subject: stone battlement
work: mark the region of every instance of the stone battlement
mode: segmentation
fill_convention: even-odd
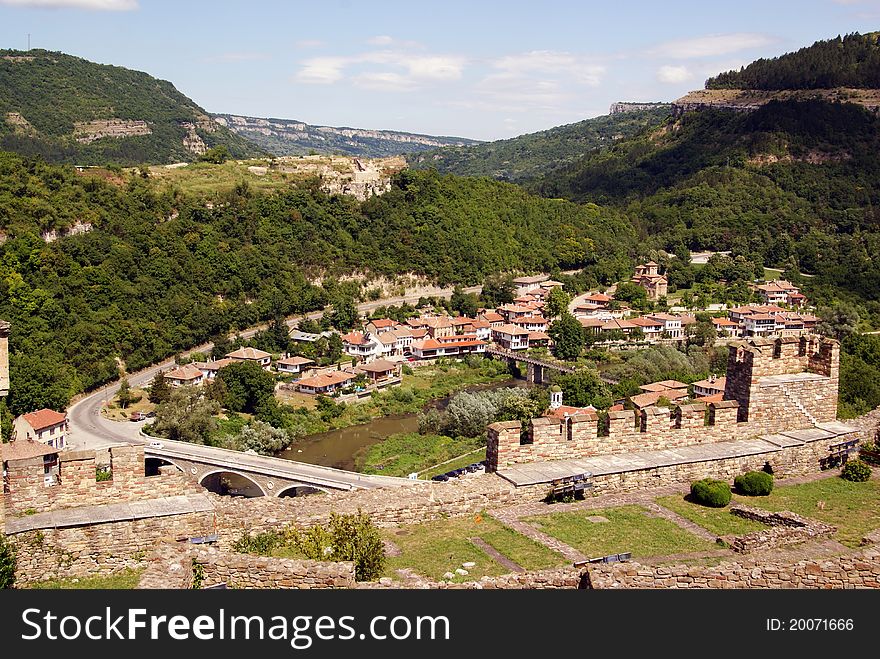
[[[836,420],[839,367],[839,342],[813,335],[797,338],[751,339],[730,344],[725,400],[707,404],[698,402],[669,408],[652,406],[640,410],[610,411],[606,436],[600,433],[597,414],[581,414],[561,420],[545,417],[531,420],[525,429],[517,421],[495,423],[488,427],[487,462],[489,471],[520,463],[576,459],[594,456],[671,449],[710,443],[722,442],[813,427],[817,424]]]
[[[109,448],[110,458],[111,480],[97,481],[98,459],[95,451],[67,451],[59,453],[59,474],[56,484],[46,485],[43,457],[8,462],[6,477],[4,481],[3,505],[6,517],[84,506],[137,501],[204,491],[201,487],[185,478],[182,474],[170,473],[149,477],[145,476],[143,446],[118,446]]]

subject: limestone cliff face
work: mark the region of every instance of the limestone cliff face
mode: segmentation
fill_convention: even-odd
[[[401,157],[375,159],[353,158],[338,156],[305,156],[303,157],[285,157],[276,159],[275,166],[281,172],[292,174],[306,174],[319,176],[322,181],[322,190],[328,194],[344,194],[353,196],[362,201],[382,194],[391,189],[391,176],[406,167],[405,159]]]
[[[306,154],[312,151],[327,153],[341,153],[352,156],[373,157],[389,156],[447,146],[457,146],[477,143],[473,140],[451,137],[441,137],[395,131],[309,125],[303,121],[268,118],[259,118],[236,115],[213,115],[216,122],[242,136],[255,142],[271,153],[281,156]]]
[[[183,145],[191,152],[197,155],[203,155],[207,150],[207,146],[196,131],[196,124],[188,122],[182,124],[187,132],[183,139]]]
[[[833,102],[844,102],[858,104],[875,113],[880,111],[880,90],[870,89],[835,88],[831,89],[785,90],[776,91],[727,89],[705,89],[693,91],[673,102],[673,115],[678,116],[686,112],[708,109],[722,109],[738,112],[751,112],[772,101],[804,100],[820,99]]]
[[[74,136],[77,142],[87,144],[103,138],[113,138],[117,139],[139,135],[148,135],[152,133],[146,121],[136,120],[126,120],[114,118],[105,120],[98,120],[87,122],[78,122],[74,124]]]

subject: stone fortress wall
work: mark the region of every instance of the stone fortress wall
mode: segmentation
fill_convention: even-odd
[[[818,423],[833,422],[836,416],[839,375],[839,343],[832,339],[806,336],[773,340],[751,339],[731,344],[729,348],[727,383],[724,400],[706,405],[700,402],[668,408],[653,406],[640,410],[609,411],[607,435],[600,434],[597,414],[578,415],[561,421],[545,417],[531,420],[526,431],[516,422],[499,422],[488,427],[487,461],[489,471],[521,463],[573,459],[711,444],[813,427]]]

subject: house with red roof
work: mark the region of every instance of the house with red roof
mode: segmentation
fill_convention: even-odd
[[[275,368],[279,373],[288,374],[299,374],[303,372],[307,366],[316,364],[313,360],[300,356],[288,356],[275,362]]]
[[[163,376],[170,386],[174,387],[191,386],[196,386],[201,384],[205,379],[205,374],[196,364],[186,364],[175,368],[164,373]]]
[[[242,347],[225,355],[228,358],[240,362],[253,362],[258,364],[265,370],[271,369],[271,354],[267,352],[251,347]]]
[[[479,339],[474,333],[470,335],[455,335],[446,337],[432,338],[428,337],[413,342],[411,347],[412,355],[417,359],[431,359],[439,357],[459,357],[464,355],[484,353],[487,346],[486,342]]]
[[[13,421],[13,437],[15,441],[33,441],[59,450],[67,447],[69,436],[69,425],[67,414],[44,408],[40,410],[21,415]]]
[[[510,350],[523,350],[529,348],[529,331],[517,325],[509,323],[492,329],[492,338],[493,342],[503,349]]]

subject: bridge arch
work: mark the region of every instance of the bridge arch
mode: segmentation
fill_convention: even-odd
[[[263,486],[250,476],[230,469],[218,468],[199,475],[198,484],[210,491],[221,495],[242,496],[252,498],[268,496]],[[236,478],[223,480],[223,476],[232,476]]]
[[[326,493],[327,489],[301,483],[292,483],[285,486],[278,491],[276,495],[278,498],[297,497],[313,494]]]
[[[159,475],[159,468],[163,466],[173,466],[182,472],[186,472],[183,468],[170,459],[163,457],[145,455],[144,464],[145,476],[149,477]]]

